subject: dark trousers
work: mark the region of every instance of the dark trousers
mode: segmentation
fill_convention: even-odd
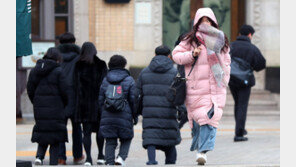
[[[91,140],[92,128],[93,124],[91,123],[82,123],[83,127],[83,143],[86,154],[86,162],[90,162],[92,165],[91,148]],[[103,150],[104,143],[104,139],[100,131],[99,131],[97,132],[96,133],[96,140],[98,148],[98,153],[99,151],[98,158],[99,159],[104,159]]]
[[[104,144],[104,139],[102,135],[101,131],[98,131],[96,134],[96,139],[98,150],[98,159],[105,159],[103,152]]]
[[[235,135],[238,136],[243,136],[244,131],[245,129],[245,125],[246,121],[248,104],[250,96],[251,90],[251,88],[237,89],[239,88],[231,87],[230,85],[230,90],[234,99],[235,103],[234,109],[235,123],[236,121],[235,130]]]
[[[59,143],[54,143],[56,144],[51,144],[50,147],[49,151],[50,157],[50,163],[48,164],[53,165],[58,165],[58,157],[59,147]],[[38,158],[42,160],[43,160],[48,146],[48,144],[38,144],[37,153],[36,158]]]
[[[72,128],[72,142],[73,140],[72,149],[74,159],[82,157],[83,152],[82,143],[82,129],[80,123],[76,123],[75,124],[73,116],[69,119],[71,120]],[[67,160],[66,159],[66,149],[65,142],[61,142],[59,146],[59,159]],[[67,125],[68,118],[67,120],[66,118],[65,124]]]
[[[91,139],[92,127],[91,123],[83,123],[83,143],[86,154],[86,162],[90,162],[92,165],[91,149]]]
[[[161,147],[160,150],[162,150],[165,154],[166,158],[165,160],[165,164],[174,164],[176,163],[177,155],[176,147],[174,146],[170,146],[172,147]],[[147,146],[147,149],[149,162],[155,162],[155,155],[156,147],[154,145],[151,145]]]
[[[106,164],[113,165],[115,164],[115,150],[117,146],[117,139],[119,138],[106,138],[106,142],[105,153]],[[120,141],[120,145],[119,152],[118,156],[120,156],[124,161],[127,158],[130,146],[132,140],[130,139],[119,139]]]

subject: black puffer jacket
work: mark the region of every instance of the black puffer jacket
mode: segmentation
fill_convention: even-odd
[[[46,59],[42,59],[37,61],[36,67],[32,69],[30,73],[29,78],[27,85],[27,90],[29,98],[33,105],[34,111],[35,124],[33,130],[31,141],[43,144],[51,144],[61,142],[68,142],[67,130],[64,121],[65,117],[65,113],[64,109],[67,104],[67,96],[66,92],[68,87],[64,76],[62,72],[62,68],[55,61]]]
[[[101,119],[100,129],[104,138],[113,138],[130,139],[134,137],[133,128],[134,97],[135,85],[135,81],[130,75],[128,71],[124,69],[114,69],[109,71],[107,75],[103,81],[100,92],[99,101],[100,107],[102,112]],[[104,109],[105,91],[106,93],[107,88],[110,83],[119,83],[122,87],[123,92],[127,100],[129,105],[127,105],[123,111],[116,113],[112,113],[105,110]]]
[[[255,71],[259,71],[265,68],[266,66],[266,61],[265,59],[258,48],[254,45],[251,43],[250,39],[246,36],[238,36],[236,40],[230,44],[230,51],[231,57],[236,57],[241,58],[248,62]]]
[[[89,64],[83,61],[79,61],[76,63],[75,74],[75,83],[76,89],[75,87],[76,99],[76,108],[74,116],[76,122],[80,122],[95,123],[95,124],[99,123],[100,119],[99,111],[98,102],[100,87],[101,83],[107,72],[107,67],[105,61],[101,60],[97,57],[94,58],[94,62],[93,64]]]
[[[143,140],[143,146],[145,149],[149,145],[156,145],[156,148],[159,148],[163,146],[174,146],[180,143],[181,139],[177,119],[177,111],[174,105],[168,101],[166,97],[166,93],[170,86],[173,80],[177,73],[177,69],[173,67],[173,62],[166,56],[158,55],[153,58],[149,66],[142,70],[139,77],[137,83],[136,96],[137,98],[140,92],[143,96],[143,108],[142,112],[143,120],[143,132],[142,136]]]
[[[68,92],[69,90],[68,95],[69,99],[68,104],[65,110],[67,118],[73,116],[73,114],[75,111],[75,105],[76,107],[75,100],[75,92],[74,75],[75,65],[79,58],[80,50],[79,46],[78,46],[74,44],[62,44],[58,46],[59,51],[60,51],[63,58],[63,63],[62,61],[61,66],[66,77],[66,81],[68,82],[69,87]]]

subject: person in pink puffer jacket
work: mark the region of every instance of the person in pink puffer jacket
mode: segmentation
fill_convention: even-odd
[[[223,107],[225,106],[227,87],[230,76],[230,63],[231,61],[229,53],[229,45],[227,37],[224,33],[224,44],[219,55],[220,57],[219,62],[223,68],[224,72],[222,85],[218,84],[212,71],[211,59],[208,52],[203,38],[204,36],[203,32],[199,31],[199,27],[201,23],[212,26],[218,29],[218,24],[215,16],[213,12],[210,8],[201,8],[196,11],[193,28],[185,37],[174,49],[172,53],[173,59],[177,64],[185,66],[185,72],[187,80],[186,84],[187,88],[185,104],[187,108],[189,124],[192,129],[193,136],[193,140],[191,148],[191,151],[198,150],[197,159],[198,164],[205,164],[207,159],[205,153],[208,151],[213,150],[215,141],[216,131],[223,112]],[[195,58],[197,58],[197,60],[189,76],[188,76]]]

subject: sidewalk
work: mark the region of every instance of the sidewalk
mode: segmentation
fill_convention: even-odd
[[[233,142],[234,132],[234,118],[231,116],[224,116],[220,122],[220,126],[217,132],[216,143],[214,151],[207,153],[208,161],[206,166],[229,167],[237,167],[239,166],[244,167],[267,166],[280,166],[280,116],[248,116],[246,128],[247,128],[249,141],[235,143]],[[16,124],[16,159],[34,161],[37,147],[37,143],[31,143],[31,133],[33,125],[32,123],[20,124]],[[165,165],[168,166],[197,166],[195,160],[196,153],[189,150],[191,142],[191,131],[188,124],[186,124],[181,131],[182,141],[177,147],[177,161],[176,165]],[[129,155],[126,161],[126,166],[131,167],[135,167],[146,166],[147,156],[146,150],[142,146],[142,140],[141,136],[142,130],[141,122],[140,121],[136,127],[135,125],[135,136],[132,142]],[[68,127],[69,135],[69,143],[66,144],[68,157],[67,162],[68,166],[73,166],[72,149],[71,126],[69,121]],[[92,139],[92,155],[94,166],[98,166],[95,164],[97,156],[97,146],[95,140],[95,135],[93,132]],[[164,161],[165,157],[163,152],[157,150],[156,155],[159,166],[164,166]],[[47,155],[44,162],[48,166],[49,160]]]

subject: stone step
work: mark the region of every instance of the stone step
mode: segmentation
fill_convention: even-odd
[[[248,107],[248,111],[265,111],[263,112],[267,111],[265,112],[272,111],[278,111],[280,110],[278,106],[276,105],[277,106],[273,105],[249,105]],[[226,105],[223,110],[226,111],[232,111],[234,110],[234,106],[232,105]]]
[[[274,100],[258,100],[250,99],[249,102],[249,106],[277,106],[278,104],[278,102]],[[227,100],[226,103],[226,105],[230,105],[233,106],[235,104],[233,100]]]
[[[273,93],[272,95],[269,91],[263,90],[258,90],[254,89],[256,90],[251,90],[250,100],[251,99],[257,99],[255,100],[259,99],[272,100],[274,99]],[[227,100],[233,100],[232,94],[231,93],[229,89],[227,91]]]
[[[250,96],[248,108],[248,113],[249,111],[251,115],[279,115],[280,108],[279,105],[280,101],[279,99],[279,95],[275,94],[273,94],[269,91],[265,90],[251,89],[251,94]],[[224,112],[227,114],[233,115],[234,106],[234,102],[233,98],[229,89],[227,91],[226,103],[224,108]]]
[[[257,111],[251,110],[248,109],[247,114],[249,116],[278,116],[280,115],[280,111],[278,110],[265,110],[267,111],[262,110],[258,111],[260,110]],[[223,115],[224,116],[234,116],[234,112],[233,108],[230,110],[225,110],[224,108]]]
[[[280,110],[278,106],[276,105],[249,105],[248,108],[249,111],[265,111],[276,110]],[[234,107],[234,105],[226,105],[224,108],[225,112],[226,110],[230,110],[233,111]]]

